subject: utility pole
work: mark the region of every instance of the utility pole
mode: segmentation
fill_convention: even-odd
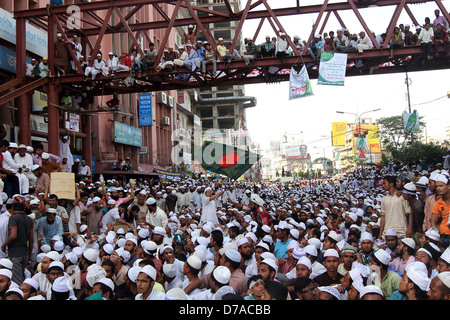
[[[411,110],[410,97],[409,87],[412,82],[411,83],[411,79],[408,78],[408,74],[406,71],[406,74],[405,83],[407,88],[407,92],[408,110],[409,114],[411,114]],[[414,140],[414,134],[415,133],[411,132],[411,141],[413,144]]]

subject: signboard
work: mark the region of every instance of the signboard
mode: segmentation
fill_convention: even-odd
[[[28,23],[26,23],[26,50],[34,53],[42,57],[48,56],[47,33],[39,29]],[[0,38],[5,40],[13,44],[16,44],[16,21],[11,13],[5,10],[0,8]]]
[[[302,68],[298,73],[292,66],[289,79],[289,100],[295,99],[311,95],[313,95],[312,89],[308,73],[305,64]]]
[[[347,122],[333,122],[332,125],[332,145],[335,146],[343,146],[345,145],[346,135],[347,126]]]
[[[318,83],[320,85],[344,85],[345,76],[347,63],[347,54],[340,53],[326,52],[322,52],[321,55],[319,68]]]
[[[420,132],[419,117],[417,110],[415,110],[411,113],[407,113],[409,112],[404,111],[402,115],[403,119],[404,126],[404,130],[405,134],[415,133]]]
[[[10,49],[3,46],[0,46],[0,69],[13,73],[16,73],[16,52]],[[31,59],[30,57],[26,57],[26,61],[27,63],[31,63]]]
[[[299,145],[301,146],[296,145],[298,146],[293,146],[285,147],[285,156],[288,157],[306,157],[307,155],[307,146],[305,145]]]
[[[50,181],[50,194],[56,194],[59,198],[73,200],[76,198],[75,191],[75,174],[66,172],[52,172],[50,175],[51,180]]]
[[[118,160],[118,153],[116,152],[102,152],[101,155],[101,162],[108,163],[108,162],[113,163],[117,162]]]
[[[143,94],[139,95],[139,126],[152,126],[153,122],[152,109],[152,95],[151,93],[149,94]]]
[[[71,113],[69,113],[69,118],[68,127],[67,129],[74,132],[80,132],[80,115]]]
[[[362,150],[359,150],[358,158],[360,161],[364,161],[368,158],[367,157],[365,153],[364,150],[360,149]]]
[[[366,138],[367,138],[368,148],[369,152],[373,153],[377,153],[381,152],[381,146],[380,139],[378,133],[378,125],[376,124],[364,124],[362,125],[361,126],[361,131],[363,132],[367,131]],[[356,126],[356,132],[359,132],[359,126]]]
[[[114,124],[114,142],[133,146],[140,147],[142,146],[142,129],[122,123],[115,121]]]
[[[164,170],[155,168],[154,171],[154,172],[159,174],[162,179],[169,180],[181,179],[181,173]]]
[[[142,147],[140,148],[138,153],[140,154],[138,155],[144,155],[148,153],[148,147],[146,146],[144,147]]]

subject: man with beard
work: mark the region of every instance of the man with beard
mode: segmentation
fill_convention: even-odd
[[[6,292],[10,288],[11,284],[12,273],[10,270],[6,269],[0,269],[0,297],[2,300]]]
[[[49,292],[51,287],[51,285],[47,277],[48,270],[51,263],[55,261],[59,261],[60,256],[59,255],[56,251],[49,251],[43,258],[41,262],[41,271],[35,274],[32,278],[34,280],[39,284],[37,294],[46,297],[47,292]]]
[[[56,235],[62,237],[63,231],[63,222],[60,216],[57,215],[57,209],[49,207],[51,208],[47,208],[46,217],[40,219],[37,232],[37,236],[42,239],[41,242],[42,245],[46,244],[50,245],[51,239]]]
[[[148,209],[146,203],[145,203],[147,199],[147,192],[144,190],[143,190],[139,192],[135,200],[133,201],[132,206],[134,206],[134,205],[139,207],[139,212],[136,221],[138,224],[141,220],[145,221],[146,214]]]
[[[397,250],[397,257],[389,263],[389,267],[399,272],[400,273],[404,273],[405,267],[409,264],[415,261],[415,243],[413,239],[409,238],[403,238],[399,243]]]
[[[163,199],[163,195],[162,192],[158,191],[155,196],[157,207],[158,207],[162,210],[165,211],[166,206],[165,199]],[[146,212],[147,210],[147,206],[145,211]]]
[[[134,200],[135,194],[134,187],[135,186],[131,184],[130,187],[130,191],[131,189],[130,195],[127,197],[120,197],[120,194],[118,189],[114,187],[109,190],[110,194],[110,198],[114,200],[117,206],[121,205],[123,203],[127,203]],[[109,200],[107,196],[107,200]]]
[[[256,261],[254,256],[253,249],[254,249],[250,244],[250,243],[247,238],[243,237],[237,241],[238,251],[241,255],[243,259],[243,262],[240,267],[241,268],[244,273],[248,265],[250,265]]]
[[[92,203],[86,212],[86,223],[88,227],[88,228],[92,233],[97,235],[100,234],[100,226],[101,220],[103,216],[103,203],[100,197],[95,196],[92,200]]]
[[[177,204],[177,199],[178,199],[176,190],[173,189],[167,196],[165,200],[166,202],[166,211],[169,212],[174,212]]]
[[[26,151],[26,146],[22,144],[20,145],[19,146],[18,151],[14,156],[14,161],[19,164],[25,165],[25,167],[22,171],[23,173],[29,181],[29,186],[34,186],[34,185],[36,181],[36,177],[31,170],[31,169],[33,165],[33,161],[32,156],[28,153]],[[29,192],[24,193],[28,195]]]
[[[168,217],[166,213],[160,208],[157,206],[156,201],[154,198],[149,198],[146,200],[146,204],[148,209],[146,215],[145,222],[149,227],[153,228],[157,226],[164,228],[167,226],[168,222]]]
[[[176,211],[180,213],[181,209],[183,206],[187,208],[189,206],[190,202],[190,197],[189,193],[186,192],[186,188],[183,184],[183,186],[180,186],[180,191],[176,194],[177,198],[176,203]]]

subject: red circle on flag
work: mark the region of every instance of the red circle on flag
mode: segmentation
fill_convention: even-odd
[[[218,165],[221,167],[227,167],[235,165],[239,160],[239,155],[233,152],[232,152],[225,155],[219,160]]]

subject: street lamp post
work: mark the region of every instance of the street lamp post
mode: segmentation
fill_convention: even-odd
[[[361,138],[362,134],[361,133],[361,116],[368,113],[378,111],[382,109],[380,108],[376,108],[378,109],[375,109],[363,112],[360,114],[348,112],[340,111],[336,111],[336,113],[343,114],[348,114],[355,115],[357,117],[358,121],[358,126],[359,130],[358,134],[358,138]]]

